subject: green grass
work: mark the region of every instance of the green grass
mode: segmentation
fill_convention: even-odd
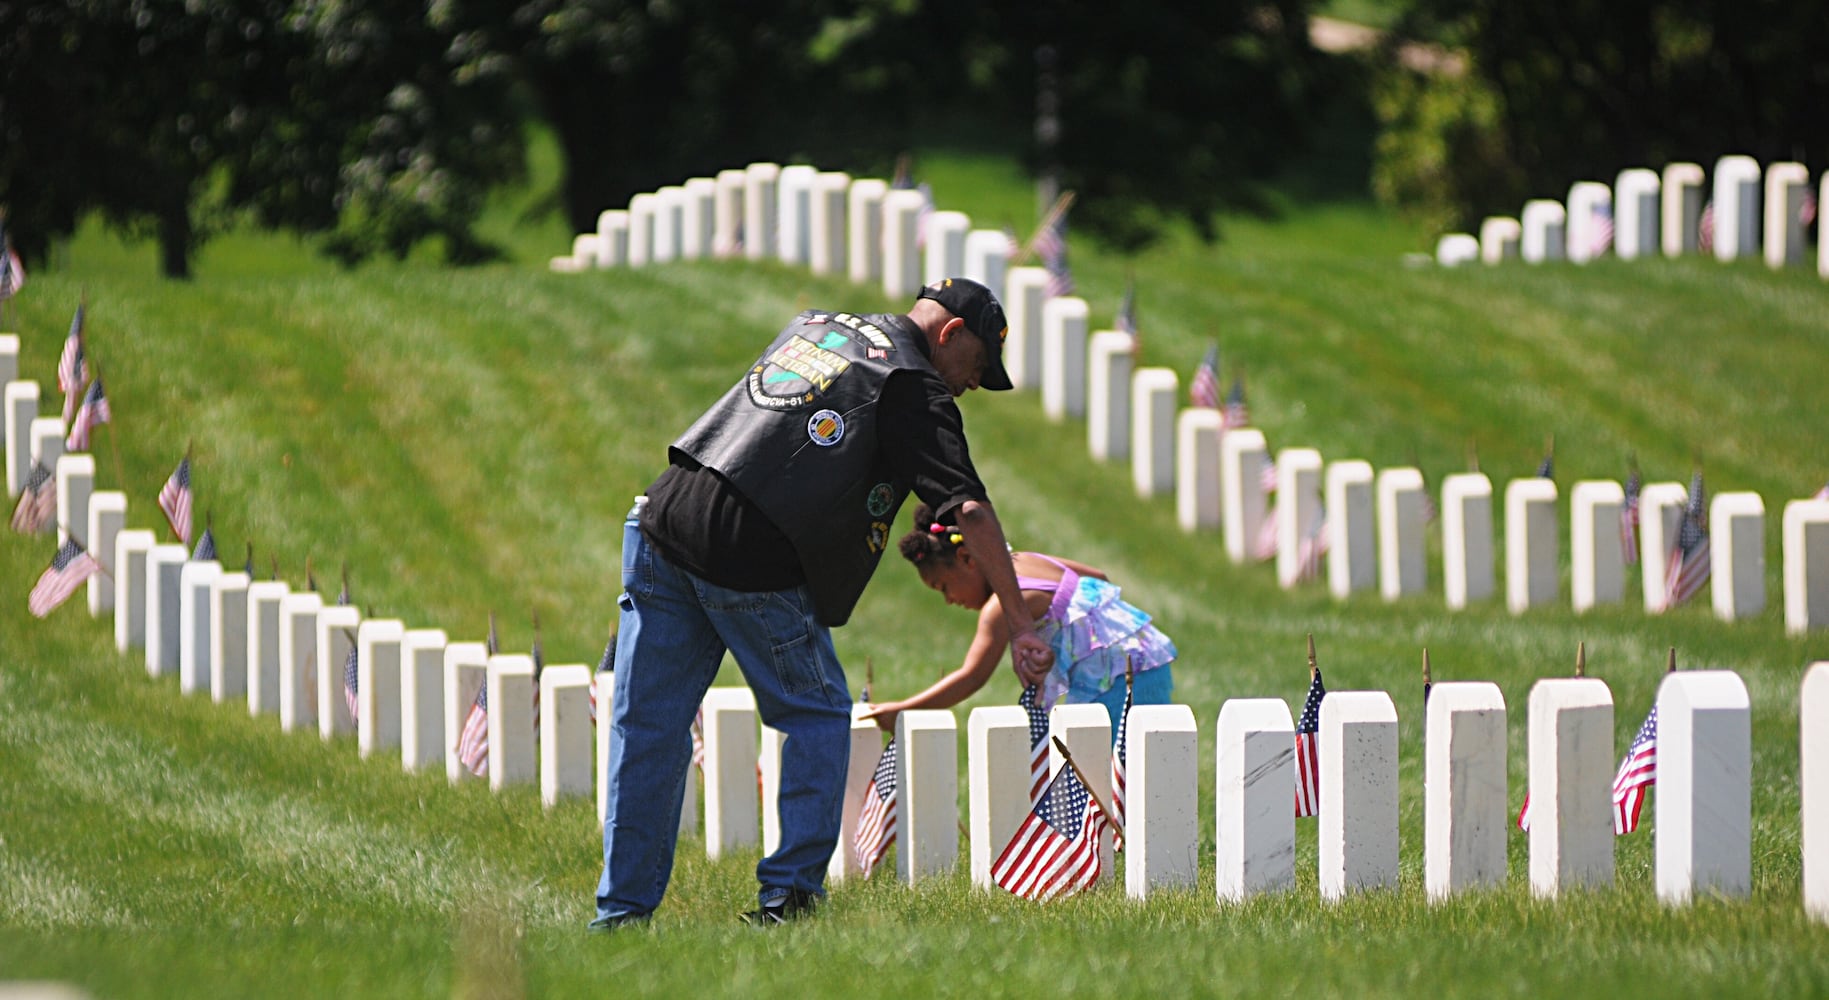
[[[1267,567],[1231,567],[1216,535],[1182,536],[1170,500],[1138,501],[1126,468],[1089,462],[1081,423],[1050,424],[1032,393],[975,394],[964,402],[975,455],[1013,542],[1102,565],[1181,645],[1178,694],[1203,722],[1201,887],[1136,906],[1114,888],[1040,909],[948,878],[910,891],[886,879],[838,888],[821,919],[783,934],[748,933],[731,918],[753,898],[752,856],[711,863],[688,841],[655,930],[603,940],[583,936],[600,853],[585,802],[543,812],[530,789],[499,796],[357,757],[353,742],[279,733],[275,719],[178,695],[174,680],[152,680],[75,601],[42,623],[25,615],[24,594],[50,554],[42,538],[0,542],[0,826],[0,976],[70,978],[103,995],[479,995],[523,988],[530,994],[896,990],[927,993],[1316,993],[1817,995],[1829,992],[1829,930],[1806,922],[1800,907],[1797,687],[1804,663],[1829,657],[1829,637],[1783,635],[1776,538],[1781,504],[1823,484],[1829,429],[1817,400],[1829,365],[1829,286],[1809,274],[1693,260],[1451,271],[1405,269],[1400,254],[1423,242],[1377,211],[1345,202],[1226,224],[1227,242],[1208,248],[1179,237],[1130,260],[1076,245],[1076,273],[1102,327],[1135,274],[1147,363],[1190,373],[1211,337],[1248,370],[1253,414],[1274,447],[1302,445],[1387,466],[1418,459],[1433,483],[1464,466],[1470,440],[1495,481],[1530,473],[1554,433],[1559,481],[1619,476],[1635,450],[1650,481],[1687,478],[1693,457],[1706,463],[1711,489],[1756,489],[1767,500],[1768,612],[1730,627],[1697,606],[1654,618],[1632,607],[1508,615],[1498,601],[1448,614],[1433,561],[1430,595],[1393,603],[1277,589]],[[508,646],[525,648],[538,611],[550,661],[594,663],[614,616],[621,513],[664,462],[664,446],[733,380],[783,318],[810,304],[887,310],[880,293],[770,265],[699,263],[579,276],[548,275],[536,260],[569,244],[557,234],[516,254],[524,262],[451,272],[413,261],[338,272],[288,241],[246,235],[207,250],[193,284],[159,282],[142,250],[88,231],[17,300],[25,376],[52,386],[58,346],[78,294],[88,292],[91,349],[106,373],[117,422],[97,436],[101,487],[128,491],[132,527],[160,523],[152,498],[188,442],[195,442],[196,494],[233,562],[247,539],[297,585],[309,555],[327,578],[346,561],[359,606],[474,640],[497,609]],[[1652,894],[1653,824],[1618,842],[1619,886],[1549,905],[1529,898],[1524,838],[1513,833],[1506,889],[1432,908],[1421,896],[1420,648],[1429,647],[1438,679],[1493,679],[1510,703],[1512,802],[1523,796],[1525,700],[1535,678],[1564,672],[1584,639],[1592,672],[1613,686],[1620,749],[1652,701],[1668,645],[1689,665],[1734,668],[1746,678],[1754,706],[1754,896],[1668,910]],[[1302,635],[1313,632],[1332,689],[1390,689],[1401,713],[1403,887],[1330,906],[1317,902],[1313,823],[1299,825],[1297,892],[1228,908],[1211,902],[1212,724],[1225,698],[1303,694]],[[972,624],[891,560],[836,641],[856,683],[868,658],[886,695],[910,691],[958,663]],[[1022,224],[1034,217],[1028,194],[1007,165],[933,154],[922,162],[943,205]],[[1002,672],[968,707],[1014,701],[1015,682]]]

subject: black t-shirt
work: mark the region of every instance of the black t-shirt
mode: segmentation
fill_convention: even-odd
[[[647,489],[648,500],[639,523],[644,535],[668,560],[715,585],[748,592],[791,589],[807,580],[792,546],[782,532],[758,508],[719,475],[676,453],[673,464]],[[970,459],[961,414],[944,381],[936,374],[903,369],[887,378],[877,405],[877,445],[899,478],[913,484],[913,493],[943,516],[968,499],[989,499]],[[898,324],[928,354],[925,339],[904,316],[869,316],[877,325]]]

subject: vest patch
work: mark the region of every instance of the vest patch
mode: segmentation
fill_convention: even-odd
[[[845,427],[843,416],[831,409],[820,409],[808,419],[807,432],[813,443],[822,447],[830,447],[838,443],[844,435]]]
[[[812,402],[827,392],[835,380],[852,364],[849,360],[796,334],[758,362],[747,376],[747,389],[754,405],[770,409],[789,409]]]
[[[890,483],[878,483],[873,486],[867,496],[866,503],[867,511],[872,517],[879,518],[888,513],[895,503],[895,495]]]

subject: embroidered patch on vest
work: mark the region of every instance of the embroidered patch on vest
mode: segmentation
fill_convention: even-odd
[[[829,447],[838,443],[843,438],[845,427],[843,417],[832,409],[821,409],[813,414],[808,420],[807,429],[808,435],[813,443],[822,447]]]
[[[790,409],[813,401],[830,389],[833,383],[852,364],[849,360],[796,334],[753,366],[747,378],[749,396],[755,405],[776,410]]]
[[[879,518],[887,514],[894,504],[895,497],[894,492],[889,483],[878,483],[872,487],[867,496],[866,504],[868,513],[873,517]]]

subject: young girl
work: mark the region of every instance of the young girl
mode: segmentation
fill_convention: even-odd
[[[1133,704],[1167,704],[1174,685],[1170,665],[1178,653],[1171,641],[1150,623],[1150,616],[1121,599],[1119,589],[1096,567],[1036,552],[1014,552],[1012,557],[1022,595],[1037,623],[1038,634],[1056,651],[1055,665],[1042,685],[1043,706],[1051,706],[1064,695],[1068,703],[1100,702],[1113,717],[1114,734],[1124,699],[1127,656],[1133,671]],[[921,693],[902,700],[877,703],[865,714],[891,733],[902,710],[954,707],[984,686],[1003,657],[1009,641],[1007,622],[983,572],[963,546],[957,527],[935,521],[932,508],[922,503],[915,511],[915,529],[899,540],[900,553],[915,566],[925,584],[939,593],[948,603],[979,610],[977,631],[962,665]]]

